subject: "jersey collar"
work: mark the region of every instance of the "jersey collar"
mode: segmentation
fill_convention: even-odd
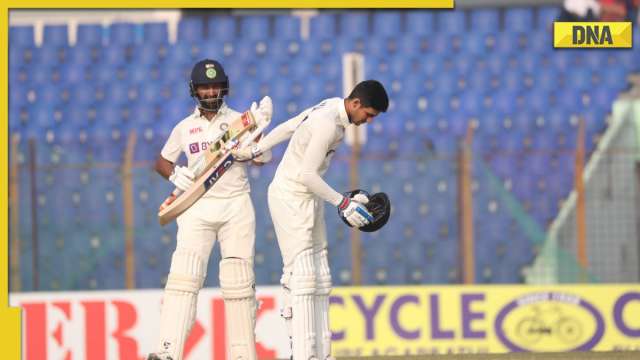
[[[341,125],[346,128],[347,126],[351,124],[348,117],[345,106],[345,102],[344,99],[341,99],[340,103],[338,106],[339,116],[339,120]]]

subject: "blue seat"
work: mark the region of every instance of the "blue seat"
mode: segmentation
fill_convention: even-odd
[[[145,64],[155,64],[163,62],[166,57],[167,57],[168,47],[167,45],[156,43],[145,43],[137,46],[133,49],[132,62],[136,63]]]
[[[296,16],[290,15],[279,15],[275,17],[274,30],[274,34],[276,39],[284,39],[288,40],[295,39],[300,39],[300,35],[301,27],[300,18]]]
[[[355,12],[344,13],[340,15],[339,19],[340,31],[340,38],[348,37],[351,38],[364,38],[368,37],[370,33],[369,26],[369,13],[365,12]]]
[[[179,22],[178,27],[178,42],[197,43],[203,42],[204,38],[204,27],[202,19],[194,17],[195,18],[184,18]]]
[[[504,17],[505,25],[505,30],[512,32],[521,32],[525,33],[530,31],[533,27],[533,10],[530,8],[511,8],[505,10],[505,19]]]
[[[530,52],[540,54],[548,54],[553,52],[553,46],[552,35],[550,32],[542,31],[538,31],[534,32],[527,33],[527,47]]]
[[[466,25],[465,12],[461,11],[454,11],[443,11],[437,13],[437,31],[449,34],[457,34],[466,32]]]
[[[532,91],[527,94],[526,107],[529,109],[533,110],[534,113],[539,114],[543,113],[548,110],[550,105],[549,102],[549,94],[545,91]]]
[[[493,35],[488,35],[487,33],[477,32],[472,32],[462,37],[462,51],[472,56],[486,56],[486,53],[492,50],[492,46],[490,44],[489,37],[493,38]]]
[[[82,44],[77,44],[74,46],[69,48],[67,54],[68,54],[66,63],[72,66],[83,66],[97,63],[102,61],[102,47],[97,47],[89,46]]]
[[[518,42],[518,38],[519,34],[512,32],[499,32],[495,37],[495,51],[501,54],[507,54],[518,53],[522,47]]]
[[[62,46],[68,45],[68,29],[67,25],[45,25],[43,35],[43,44]]]
[[[109,37],[109,43],[111,46],[116,45],[130,45],[136,43],[141,43],[142,37],[142,29],[141,25],[132,23],[120,22],[110,24],[108,29]]]
[[[337,24],[336,15],[323,13],[321,12],[320,14],[315,16],[311,18],[310,23],[310,39],[332,39],[336,37],[337,31]]]
[[[273,60],[279,61],[286,59],[288,60],[297,56],[301,54],[304,43],[302,40],[292,39],[287,39],[277,38],[273,40],[268,42],[269,49],[268,50],[268,56]]]
[[[236,25],[235,18],[231,16],[214,16],[209,18],[208,25],[208,39],[214,41],[223,43],[233,41],[236,37]]]
[[[402,13],[398,11],[389,11],[382,10],[373,12],[373,33],[377,35],[384,36],[396,36],[402,31],[401,27]]]
[[[168,44],[168,28],[167,23],[163,22],[158,22],[156,23],[144,23],[143,28],[144,40],[145,44],[151,43],[154,44]]]
[[[483,71],[475,71],[468,75],[467,79],[469,90],[478,92],[479,94],[483,93],[491,88],[492,75],[487,72]]]
[[[459,50],[462,45],[461,37],[458,33],[453,35],[449,34],[437,33],[430,39],[431,51],[436,54],[442,56],[448,56],[455,52]]]
[[[216,53],[209,51],[201,53],[199,47],[194,44],[183,42],[177,42],[169,47],[166,62],[167,67],[173,67],[177,69],[184,67],[192,67],[200,57],[214,58],[212,59],[218,58],[218,53]]]
[[[435,29],[435,12],[431,11],[419,10],[414,11],[410,11],[406,13],[406,32],[409,34],[424,36],[432,36]]]
[[[21,47],[30,46],[34,46],[34,30],[33,26],[30,25],[26,26],[9,26],[9,42],[11,47],[17,46]]]
[[[502,79],[502,84],[504,89],[506,89],[515,93],[524,88],[524,74],[518,69],[509,69],[504,72]]]
[[[550,54],[551,62],[554,68],[558,71],[564,71],[574,67],[576,54],[574,52],[568,51],[555,51]]]
[[[480,10],[474,10],[470,12],[471,20],[471,29],[474,33],[478,32],[482,33],[493,32],[497,32],[499,29],[499,23],[500,19],[498,11],[495,9],[482,9]]]
[[[434,88],[438,90],[441,94],[445,95],[449,95],[459,90],[459,74],[453,72],[442,73],[434,79],[435,84]]]
[[[27,45],[17,45],[11,44],[9,48],[9,68],[10,76],[20,67],[31,63],[34,57],[37,49],[33,46]]]
[[[104,29],[102,25],[94,24],[79,24],[77,28],[76,42],[76,46],[81,45],[94,45],[101,46],[104,42]]]
[[[39,64],[50,65],[57,65],[65,63],[67,55],[68,47],[64,46],[57,45],[43,44],[36,53],[37,57],[34,57],[34,61],[38,61]]]
[[[104,51],[103,54],[104,58],[104,62],[109,65],[120,65],[124,64],[128,62],[128,57],[127,50],[126,46],[119,44],[111,44],[110,46],[104,47]]]
[[[565,86],[573,89],[574,90],[585,90],[589,89],[593,85],[592,78],[592,74],[590,70],[585,68],[573,68],[568,71],[565,75]]]
[[[270,33],[269,24],[269,18],[265,16],[245,16],[240,18],[240,34],[242,38],[252,40],[263,40],[267,39],[271,37]]]
[[[626,79],[628,74],[626,69],[617,67],[607,69],[606,74],[604,77],[604,85],[613,92],[621,91],[629,86]]]
[[[537,25],[538,29],[551,30],[554,21],[558,20],[561,10],[559,6],[547,6],[538,8],[537,19]]]

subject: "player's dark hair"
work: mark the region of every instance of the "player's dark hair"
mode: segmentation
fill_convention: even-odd
[[[364,107],[371,107],[380,112],[386,112],[389,102],[388,96],[384,87],[378,80],[366,80],[357,84],[348,97],[348,99],[359,99]]]

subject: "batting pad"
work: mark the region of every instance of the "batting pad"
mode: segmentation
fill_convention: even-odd
[[[255,280],[252,264],[246,260],[238,258],[225,258],[220,263],[219,277],[221,290],[225,305],[225,315],[228,338],[230,344],[228,358],[234,360],[254,360],[257,358],[255,345],[255,319],[256,315]]]
[[[316,351],[315,318],[314,315],[314,304],[316,281],[313,253],[313,249],[307,249],[299,253],[294,260],[290,282],[290,286],[292,298],[292,341],[293,359],[300,360],[316,359]]]
[[[205,273],[205,264],[200,255],[192,251],[179,249],[173,253],[171,267],[164,293],[160,326],[160,342],[159,349],[170,353],[174,360],[182,360],[184,344],[194,323],[196,315],[197,297],[199,291],[203,285]]]
[[[314,308],[316,331],[316,339],[318,354],[318,358],[323,360],[327,358],[331,355],[331,334],[329,326],[329,297],[332,287],[330,270],[328,260],[328,252],[326,248],[314,253],[314,261],[316,265],[316,286]]]

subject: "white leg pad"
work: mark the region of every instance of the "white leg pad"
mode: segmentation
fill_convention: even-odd
[[[314,254],[314,261],[316,265],[315,311],[316,333],[316,339],[318,354],[318,358],[323,360],[329,358],[331,354],[331,335],[329,324],[329,297],[332,287],[331,277],[328,259],[328,253],[326,248]]]
[[[257,359],[255,343],[255,325],[256,313],[255,278],[252,264],[246,260],[238,258],[225,258],[220,263],[219,277],[221,290],[225,305],[225,316],[229,346],[228,358],[232,360],[253,360]]]
[[[198,293],[204,282],[206,264],[198,253],[180,249],[173,253],[170,271],[165,288],[161,312],[160,331],[160,342],[159,351],[169,353],[174,360],[182,360],[184,345],[187,338],[195,321]]]
[[[291,272],[288,268],[283,268],[283,274],[280,280],[282,294],[283,300],[283,305],[279,312],[285,323],[286,330],[289,341],[290,348],[292,351],[292,324],[291,326],[292,318],[292,304],[290,284]]]
[[[315,288],[316,278],[314,266],[313,249],[307,249],[298,254],[294,260],[291,274],[290,285],[292,301],[292,347],[294,360],[302,360],[317,359],[314,308]]]

